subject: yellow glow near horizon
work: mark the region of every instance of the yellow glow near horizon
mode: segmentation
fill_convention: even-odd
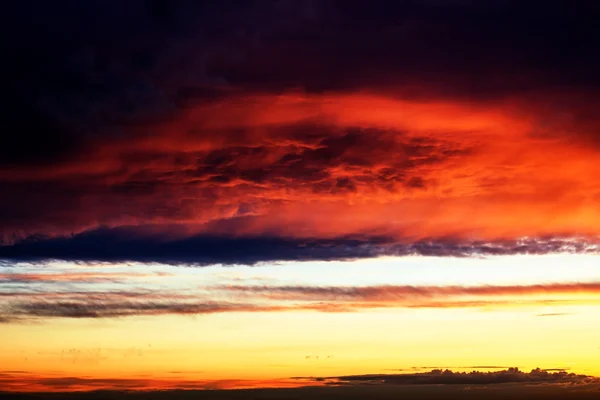
[[[556,309],[557,316],[540,317],[530,312],[516,309],[488,312],[469,310],[393,310],[333,314],[309,312],[220,314],[197,317],[167,316],[100,321],[79,320],[51,321],[44,324],[5,325],[0,332],[2,365],[40,375],[51,374],[123,378],[142,375],[158,378],[168,377],[172,371],[178,371],[177,379],[184,377],[202,377],[206,379],[272,379],[296,376],[332,376],[349,374],[380,373],[393,369],[410,369],[414,367],[465,367],[482,365],[517,366],[523,369],[542,368],[564,368],[580,373],[600,375],[598,336],[600,328],[596,307],[577,306]]]
[[[4,280],[29,278],[27,291],[19,292],[5,282],[4,310],[24,304],[35,305],[40,292],[45,305],[56,307],[69,293],[79,293],[73,302],[102,311],[134,300],[150,306],[155,301],[164,301],[175,306],[185,304],[188,295],[198,302],[248,303],[262,306],[283,303],[285,311],[264,311],[232,312],[225,309],[206,314],[178,315],[176,307],[163,314],[97,318],[47,318],[33,313],[0,325],[0,373],[27,373],[29,377],[62,377],[140,379],[176,386],[179,381],[224,381],[225,387],[290,384],[286,379],[293,377],[327,377],[356,374],[414,372],[437,368],[468,370],[486,366],[556,369],[600,377],[600,331],[597,256],[559,254],[542,256],[491,257],[483,259],[404,257],[325,263],[311,262],[279,265],[188,268],[160,265],[113,265],[81,266],[62,263],[5,268]],[[337,292],[313,292],[311,288],[359,288],[369,286],[377,291],[338,297]],[[228,284],[264,288],[262,293],[227,291]],[[300,308],[304,298],[327,305],[321,312]],[[96,290],[96,298],[86,300],[86,290]],[[127,292],[141,289],[142,296],[127,297]],[[449,292],[435,289],[453,285],[458,290]],[[467,290],[474,287],[488,287],[482,292]],[[276,291],[283,286],[300,292]],[[394,284],[400,292],[386,292]],[[125,297],[110,297],[112,293],[125,293]],[[15,375],[15,382],[26,378]],[[518,290],[503,290],[512,285]],[[269,296],[278,292],[282,298]],[[351,308],[339,310],[347,303]]]

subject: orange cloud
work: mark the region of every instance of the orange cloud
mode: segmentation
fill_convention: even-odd
[[[171,121],[132,129],[131,136],[92,144],[71,158],[41,171],[26,167],[0,170],[0,178],[13,188],[3,201],[6,207],[24,209],[18,221],[8,218],[2,225],[7,242],[33,234],[59,235],[107,226],[139,225],[138,235],[181,237],[197,234],[245,236],[269,235],[308,238],[334,238],[353,234],[387,236],[403,242],[442,238],[495,241],[525,237],[562,236],[597,237],[600,215],[596,205],[600,191],[598,149],[588,145],[589,120],[580,127],[572,120],[544,123],[557,110],[554,105],[525,106],[522,98],[476,104],[447,98],[411,99],[367,92],[352,94],[237,94],[180,111]],[[565,135],[561,129],[582,130]],[[40,196],[28,195],[35,190]]]

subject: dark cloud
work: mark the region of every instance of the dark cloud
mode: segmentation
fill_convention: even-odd
[[[318,192],[334,193],[339,190],[355,191],[359,188],[382,187],[391,191],[403,186],[422,189],[425,185],[422,178],[411,175],[421,167],[440,164],[469,152],[457,144],[426,137],[403,137],[402,133],[370,129],[352,128],[340,131],[322,126],[301,126],[281,129],[285,132],[289,128],[290,134],[279,135],[281,140],[296,140],[296,144],[286,147],[277,144],[265,146],[225,147],[199,156],[197,170],[193,173],[199,178],[209,177],[210,181],[226,184],[235,181],[291,188],[307,186]]]
[[[174,2],[136,0],[127,3],[91,1],[84,6],[72,0],[52,8],[40,1],[30,1],[11,7],[6,27],[11,33],[6,79],[13,87],[26,88],[34,100],[51,99],[61,113],[83,119],[107,124],[121,122],[136,114],[146,114],[157,105],[159,110],[168,109],[178,91],[191,87],[212,87],[223,84],[246,90],[284,90],[301,87],[310,91],[348,90],[395,85],[424,85],[436,90],[477,97],[496,96],[532,89],[570,86],[598,88],[596,72],[600,61],[596,53],[598,5],[591,0],[572,4],[561,1],[535,2],[501,1],[480,5],[473,2],[389,1],[251,1],[228,4],[179,0]]]
[[[19,97],[15,97],[6,103],[1,110],[1,129],[3,133],[0,144],[0,167],[21,167],[25,166],[33,168],[46,164],[60,162],[70,157],[83,146],[83,139],[74,132],[37,108]]]
[[[65,301],[33,301],[26,303],[14,303],[10,305],[8,312],[15,317],[66,318],[101,318],[146,315],[176,314],[185,315],[196,315],[229,312],[275,311],[282,308],[268,306],[262,307],[249,304],[221,303],[212,302],[202,303],[191,303],[167,301],[147,301],[143,302],[127,301],[116,302],[112,301],[89,301],[85,302]]]
[[[60,259],[108,261],[154,261],[170,263],[195,264],[212,264],[219,263],[252,264],[263,261],[290,260],[332,259],[364,257],[376,255],[379,250],[373,247],[370,242],[359,239],[320,240],[316,239],[299,240],[276,237],[222,237],[207,235],[201,235],[178,239],[160,236],[140,236],[135,228],[127,228],[95,230],[65,238],[33,239],[0,247],[0,258],[32,260],[49,259]]]
[[[195,265],[220,264],[253,264],[272,261],[347,260],[370,257],[418,255],[440,257],[491,256],[526,254],[544,254],[557,252],[596,253],[598,249],[595,243],[556,238],[541,240],[536,239],[515,241],[473,242],[456,241],[443,239],[404,244],[399,244],[395,239],[378,236],[353,236],[328,239],[310,238],[289,238],[278,236],[240,236],[201,234],[182,237],[173,237],[162,232],[170,232],[168,227],[154,229],[155,234],[145,232],[138,227],[123,227],[119,228],[93,230],[67,237],[35,238],[0,246],[0,259],[27,261],[54,259],[77,261],[104,261],[108,262],[131,261]],[[251,221],[253,217],[246,217],[213,225],[211,229],[232,232],[240,225]]]
[[[597,88],[599,82],[593,71],[600,61],[595,53],[597,26],[594,21],[600,11],[594,2],[582,2],[572,6],[558,0],[544,3],[507,1],[478,5],[473,2],[401,2],[382,0],[368,3],[360,1],[324,1],[318,6],[318,22],[263,36],[259,46],[249,53],[243,62],[226,60],[211,62],[211,71],[238,85],[278,88],[302,87],[310,91],[349,90],[397,85],[423,87],[456,95],[479,98],[496,97],[534,89],[558,86],[584,86]]]
[[[280,192],[284,191],[293,196],[312,195],[333,196],[351,193],[370,193],[377,190],[406,193],[426,189],[426,182],[419,176],[421,169],[439,167],[470,152],[457,143],[429,137],[417,137],[390,130],[351,128],[344,129],[317,125],[294,125],[272,128],[267,137],[242,139],[231,136],[231,143],[221,144],[215,149],[191,151],[174,151],[170,148],[162,150],[157,146],[144,150],[125,147],[112,150],[108,157],[94,161],[72,160],[53,174],[52,169],[40,172],[27,163],[27,168],[14,170],[3,178],[0,170],[0,183],[7,193],[0,200],[0,234],[4,233],[4,241],[17,240],[37,233],[50,234],[63,234],[104,225],[138,224],[156,220],[183,222],[194,220],[206,222],[231,214],[233,209],[257,210],[282,201]],[[203,140],[192,134],[187,139],[191,145]],[[20,138],[28,147],[31,139]],[[14,148],[6,153],[17,154]]]
[[[143,296],[139,299],[134,298],[128,299],[108,292],[99,296],[71,295],[63,299],[55,294],[45,294],[45,298],[21,294],[15,300],[0,306],[0,323],[26,322],[59,318],[91,319],[104,318],[115,318],[137,316],[175,315],[194,316],[221,313],[236,313],[310,311],[338,313],[357,310],[353,305],[333,304],[322,302],[313,302],[301,304],[266,304],[201,300],[193,298],[180,298],[175,294],[167,293],[157,296]]]
[[[366,383],[395,385],[399,384],[416,385],[430,385],[435,384],[456,385],[484,385],[510,383],[582,383],[595,379],[585,375],[580,375],[563,371],[554,372],[538,368],[527,372],[520,371],[518,368],[510,368],[502,371],[484,372],[473,371],[471,372],[456,372],[447,369],[445,370],[439,369],[424,373],[408,374],[380,374],[345,376],[325,378],[344,383],[353,383],[362,384]]]
[[[27,290],[13,290],[6,296],[1,296],[3,301],[0,305],[0,316],[2,323],[23,322],[55,318],[71,318],[80,319],[113,318],[133,316],[180,315],[198,315],[235,312],[268,312],[294,310],[294,306],[275,304],[257,304],[248,302],[223,300],[218,296],[209,296],[198,294],[182,294],[153,287],[147,287],[146,289],[123,291],[117,289],[102,291],[95,290],[83,291],[61,289],[52,291],[52,287],[46,284],[42,290],[36,290],[32,287]],[[317,306],[308,305],[306,309],[317,310]]]
[[[12,64],[8,65],[14,85],[24,85],[34,93],[61,91],[61,107],[75,108],[75,100],[84,100],[84,115],[93,106],[103,105],[111,117],[122,114],[118,106],[143,107],[143,87],[149,88],[153,97],[161,97],[157,88],[168,88],[167,95],[187,87],[206,87],[217,82],[253,90],[284,90],[298,87],[314,91],[349,90],[397,84],[416,84],[478,97],[496,96],[523,90],[562,86],[597,88],[598,82],[595,72],[600,61],[595,51],[598,28],[596,22],[600,9],[594,1],[583,1],[573,4],[562,1],[534,2],[503,1],[480,3],[459,1],[408,1],[378,0],[368,3],[361,1],[236,1],[235,5],[181,0],[172,2],[135,0],[127,3],[91,1],[84,6],[75,1],[66,1],[55,8],[38,1],[31,1],[11,7],[7,27],[13,34],[10,45]],[[135,102],[127,104],[132,92],[138,96]]]

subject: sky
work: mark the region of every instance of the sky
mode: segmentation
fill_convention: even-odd
[[[2,39],[0,135],[0,391],[73,391],[103,389],[199,389],[364,385],[373,381],[420,385],[425,383],[572,385],[600,390],[600,202],[599,33],[600,4],[594,1],[354,0],[200,0],[58,1],[25,0],[2,5]],[[450,370],[440,378],[435,370]]]

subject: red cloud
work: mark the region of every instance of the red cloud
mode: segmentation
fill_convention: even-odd
[[[329,238],[371,232],[407,241],[439,237],[449,237],[491,240],[552,235],[597,235],[600,219],[595,193],[600,190],[597,149],[586,145],[586,139],[565,141],[560,129],[587,129],[565,121],[546,127],[542,120],[556,110],[550,106],[520,107],[520,101],[474,104],[446,99],[413,101],[372,94],[282,95],[238,95],[183,110],[169,122],[135,129],[125,138],[89,143],[79,153],[43,170],[21,167],[0,170],[0,177],[10,189],[0,202],[4,210],[2,228],[6,241],[33,234],[62,235],[101,226],[154,225],[159,234],[181,236],[195,233],[249,235],[275,234],[284,236]],[[243,224],[235,221],[244,216]]]

